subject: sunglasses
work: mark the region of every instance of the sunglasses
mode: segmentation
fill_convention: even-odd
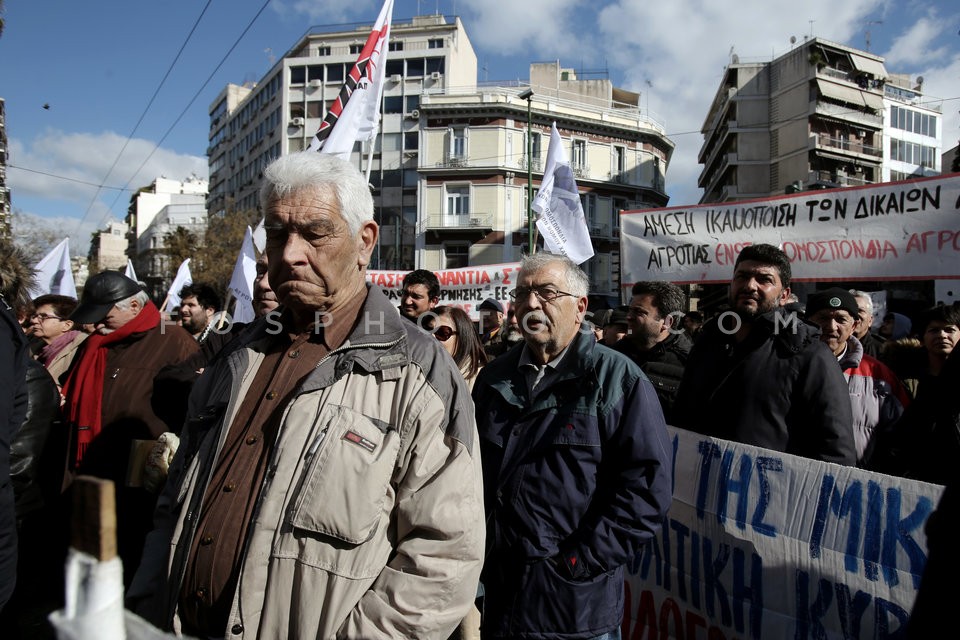
[[[443,325],[436,327],[433,331],[434,336],[441,342],[446,342],[452,336],[458,333],[448,326]]]

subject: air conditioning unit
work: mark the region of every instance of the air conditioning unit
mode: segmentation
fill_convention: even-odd
[[[293,126],[303,126],[305,122],[303,117],[296,117],[291,119],[290,124]]]
[[[409,112],[408,117],[411,119],[419,119],[420,115],[420,113],[418,109],[414,109]]]
[[[400,82],[402,79],[402,75],[400,74],[392,74],[390,77],[390,81],[396,83]]]
[[[318,79],[314,79],[309,81],[309,87],[313,88],[317,88],[322,87],[323,83],[322,80]]]
[[[430,78],[433,80],[439,80],[441,76],[440,72],[436,71],[432,72],[431,71]]]

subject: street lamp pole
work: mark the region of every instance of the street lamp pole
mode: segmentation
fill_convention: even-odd
[[[535,93],[529,88],[518,94],[518,97],[527,101],[527,141],[526,148],[527,170],[527,213],[528,235],[528,254],[533,255],[535,246],[534,233],[534,222],[532,204],[533,200],[532,189],[532,167],[533,163],[532,154],[532,132],[531,99]]]

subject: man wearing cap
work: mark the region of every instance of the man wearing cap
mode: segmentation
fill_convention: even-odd
[[[863,347],[854,335],[860,324],[859,309],[856,297],[847,290],[835,287],[811,294],[807,299],[807,320],[821,328],[820,340],[835,354],[848,385],[853,417],[853,424],[858,466],[866,466],[874,449],[877,438],[891,431],[909,402],[908,394],[894,372],[881,362],[864,353]]]
[[[478,307],[480,322],[480,341],[488,358],[494,358],[505,352],[511,345],[503,340],[504,334],[503,327],[504,309],[501,303],[493,298],[486,298]]]
[[[603,324],[600,338],[598,342],[608,347],[612,347],[625,337],[629,331],[628,310],[627,306],[620,306],[614,309],[609,309]]]
[[[791,265],[784,252],[768,243],[746,246],[737,257],[729,290],[730,310],[709,321],[691,350],[674,406],[675,425],[707,435],[819,460],[853,466],[857,460],[847,385],[829,350],[819,341],[817,330],[781,310],[790,292]]]
[[[629,334],[619,341],[614,348],[631,358],[643,370],[655,388],[668,424],[672,423],[672,411],[678,389],[692,344],[680,327],[680,319],[686,303],[685,295],[679,287],[669,282],[646,281],[635,283],[632,289],[632,297],[628,310]]]
[[[154,379],[162,367],[182,361],[199,349],[198,345],[187,331],[170,323],[161,323],[159,311],[135,281],[116,271],[103,271],[87,280],[78,306],[69,318],[76,324],[93,324],[96,330],[82,344],[67,373],[63,388],[65,417],[68,424],[70,443],[67,471],[111,480],[115,483],[118,518],[118,551],[123,563],[125,580],[129,581],[139,561],[144,538],[150,527],[154,498],[141,487],[127,485],[132,441],[157,439],[162,433],[181,429],[163,409],[176,403],[154,396]]]

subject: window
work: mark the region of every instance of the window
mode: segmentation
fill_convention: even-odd
[[[459,186],[446,186],[446,214],[450,216],[461,215],[465,215],[469,213],[469,185],[463,185]]]
[[[445,269],[451,269],[461,268],[469,266],[469,245],[461,244],[443,244],[445,260]]]
[[[308,101],[307,104],[306,116],[312,118],[319,118],[323,117],[322,109],[323,105],[323,101]]]
[[[586,141],[581,139],[574,139],[572,142],[571,162],[574,168],[586,166]]]
[[[389,152],[395,152],[400,151],[401,135],[400,133],[383,133],[381,136],[381,150]]]
[[[291,102],[290,105],[290,118],[300,117],[304,117],[304,107],[303,103],[297,102]]]
[[[290,81],[292,85],[299,84],[304,84],[306,76],[306,71],[305,67],[291,67],[290,69],[291,77]]]
[[[326,78],[327,82],[343,82],[345,77],[344,72],[344,64],[330,64],[326,65]]]
[[[391,41],[388,45],[388,51],[404,51],[404,41]]]
[[[403,113],[403,96],[386,96],[383,98],[384,108],[384,113],[389,114],[398,114]]]
[[[331,46],[319,46],[317,50],[317,56],[327,56],[331,55]]]
[[[626,149],[621,146],[614,146],[613,163],[612,171],[615,178],[622,177],[626,170],[625,161]]]
[[[449,157],[452,159],[466,159],[466,134],[464,128],[453,128],[449,130],[449,138],[450,142],[449,151]]]
[[[428,49],[440,49],[444,47],[444,43],[442,38],[435,38],[431,39],[428,39]]]
[[[385,68],[385,75],[388,77],[394,75],[398,75],[402,76],[404,73],[404,59],[391,59],[393,58],[387,60]]]
[[[535,167],[541,155],[542,133],[534,131],[530,133],[530,142],[531,150],[530,154],[534,161]],[[526,156],[527,146],[526,134],[524,134],[524,156]]]
[[[891,127],[931,137],[936,137],[937,121],[937,117],[933,115],[918,112],[898,106],[892,106],[890,123]]]
[[[420,104],[419,95],[408,95],[405,99],[405,112],[409,113],[416,109],[418,109]]]
[[[592,194],[581,194],[580,198],[585,218],[588,224],[594,224],[596,221],[596,211],[597,199],[596,195],[591,193]]]
[[[444,71],[444,58],[440,57],[436,57],[434,58],[426,58],[426,72],[429,73],[437,72],[442,74]]]
[[[425,63],[424,59],[420,58],[415,59],[407,59],[406,75],[410,77],[421,77],[424,75]]]
[[[352,54],[361,54],[363,45],[359,44],[351,44],[349,47],[349,52]]]
[[[419,145],[419,133],[415,131],[404,133],[404,150],[417,150]]]
[[[307,68],[307,81],[318,80],[323,81],[323,75],[324,69],[323,65],[312,65]]]

